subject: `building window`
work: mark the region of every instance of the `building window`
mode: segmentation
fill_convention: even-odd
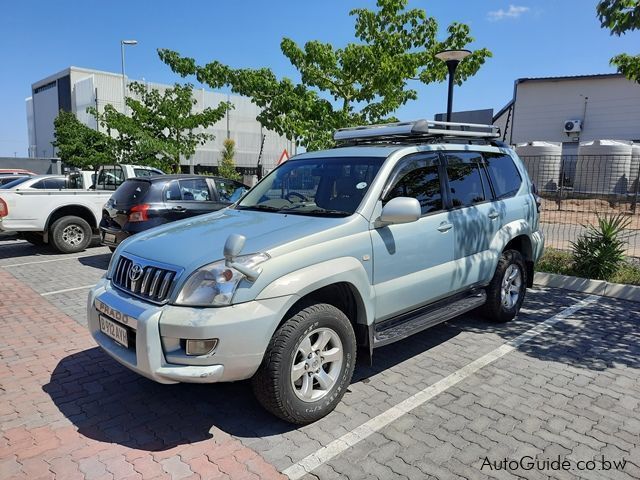
[[[51,82],[41,86],[34,89],[34,94],[36,94],[50,89],[55,87],[56,85],[56,81],[53,81]]]

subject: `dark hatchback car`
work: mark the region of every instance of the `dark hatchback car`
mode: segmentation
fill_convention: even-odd
[[[208,177],[197,175],[159,175],[157,176],[131,178],[126,180],[115,192],[104,206],[100,226],[102,244],[109,246],[112,250],[127,237],[160,225],[174,221],[219,210],[237,201],[250,188],[242,183],[219,177]]]

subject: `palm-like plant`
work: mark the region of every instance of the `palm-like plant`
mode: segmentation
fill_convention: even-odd
[[[578,237],[577,241],[571,243],[575,271],[577,275],[592,279],[609,280],[618,269],[624,259],[626,239],[629,235],[624,233],[631,221],[625,214],[620,213],[616,215],[597,215],[597,225],[583,225],[587,230]]]

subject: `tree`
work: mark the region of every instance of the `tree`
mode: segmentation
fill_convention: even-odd
[[[82,169],[94,169],[101,165],[114,163],[116,158],[116,147],[114,139],[85,125],[79,121],[73,113],[61,110],[54,122],[54,133],[55,141],[51,144],[57,148],[60,159],[67,164]]]
[[[218,169],[218,174],[222,177],[233,180],[239,181],[243,177],[237,171],[234,163],[235,147],[235,143],[232,139],[226,138],[223,144],[224,148],[222,152],[221,158]]]
[[[640,29],[640,0],[601,0],[597,6],[597,14],[603,28],[609,28],[611,35],[622,35],[630,31]],[[616,66],[618,71],[630,80],[640,83],[640,55],[619,54],[611,59],[611,64]]]
[[[196,101],[193,97],[193,86],[189,84],[183,85],[177,84],[161,93],[158,89],[149,89],[143,84],[134,81],[129,87],[133,95],[126,98],[126,105],[131,114],[127,115],[118,111],[111,105],[105,106],[104,112],[99,114],[93,107],[88,110],[98,116],[103,125],[116,133],[116,142],[122,159],[130,163],[156,166],[165,171],[178,171],[181,157],[188,158],[195,153],[196,147],[214,138],[211,134],[201,131],[222,119],[230,106],[226,103],[221,103],[215,108],[206,108],[200,111],[193,111]]]
[[[235,69],[216,61],[200,66],[194,59],[182,56],[177,52],[163,49],[159,50],[159,57],[175,72],[182,76],[195,75],[197,79],[215,89],[229,86],[233,92],[250,97],[262,110],[257,118],[263,126],[300,143],[310,151],[332,145],[332,132],[338,128],[394,120],[393,113],[408,101],[417,99],[417,91],[409,86],[409,82],[418,81],[425,84],[447,80],[447,66],[434,56],[441,50],[463,48],[473,41],[468,25],[453,23],[447,27],[445,40],[436,40],[439,29],[437,21],[420,9],[406,9],[408,0],[377,0],[378,10],[354,9],[349,14],[355,17],[355,35],[357,42],[348,44],[343,48],[335,48],[330,44],[310,40],[302,48],[289,38],[283,38],[280,49],[300,74],[299,84],[287,78],[278,79],[269,68],[253,69]],[[456,73],[456,82],[460,84],[475,73],[492,53],[483,48],[475,51],[461,63]]]

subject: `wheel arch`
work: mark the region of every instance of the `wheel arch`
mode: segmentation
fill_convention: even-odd
[[[61,218],[69,216],[76,216],[85,220],[94,231],[97,230],[98,222],[95,215],[90,208],[83,205],[65,205],[67,206],[62,206],[53,211],[49,216],[45,224],[45,231],[48,231],[55,222]]]

